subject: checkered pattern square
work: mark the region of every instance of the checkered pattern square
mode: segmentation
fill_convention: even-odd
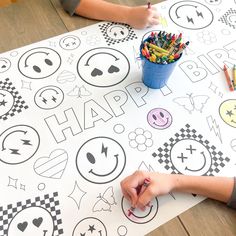
[[[158,147],[157,152],[155,152],[151,155],[155,158],[158,158],[158,162],[162,165],[163,165],[166,170],[170,171],[170,173],[175,174],[180,174],[180,173],[173,165],[170,159],[170,153],[172,148],[178,141],[186,139],[193,139],[197,141],[206,147],[207,150],[211,153],[212,159],[212,163],[210,168],[205,175],[212,176],[217,173],[219,173],[221,169],[225,166],[225,163],[230,161],[229,157],[224,157],[222,152],[221,151],[217,151],[215,146],[211,145],[209,141],[204,139],[202,135],[197,133],[196,129],[191,129],[189,124],[185,124],[185,128],[181,128],[179,133],[176,133],[173,137],[169,139],[169,142],[165,142],[162,147]]]
[[[234,29],[236,29],[236,23],[234,19],[235,19],[236,11],[236,10],[235,10],[231,8],[217,21],[219,21],[227,25],[228,25]],[[233,17],[231,19],[231,16],[235,16]]]
[[[53,236],[58,236],[63,234],[63,230],[60,225],[62,224],[62,220],[59,218],[61,213],[59,207],[59,201],[57,200],[58,194],[59,193],[55,192],[51,195],[47,194],[41,197],[36,197],[34,200],[28,199],[23,203],[24,202],[18,202],[14,205],[10,204],[5,207],[0,207],[0,235],[3,236],[7,236],[8,228],[10,224],[11,221],[17,213],[26,208],[31,207],[39,206],[46,209],[51,214],[54,224],[54,231]]]
[[[12,107],[9,111],[4,114],[0,115],[0,120],[6,120],[10,117],[14,116],[17,112],[18,113],[22,112],[23,109],[27,109],[28,107],[25,103],[25,102],[19,94],[19,93],[12,84],[13,83],[9,81],[9,78],[4,79],[6,80],[0,80],[0,89],[8,91],[12,95],[14,102]]]
[[[120,42],[124,42],[136,39],[138,38],[135,33],[133,29],[128,25],[127,24],[123,24],[115,22],[108,22],[106,23],[100,24],[98,25],[100,30],[103,35],[106,42],[107,42],[108,46],[120,43]],[[119,39],[112,38],[108,35],[107,30],[113,25],[121,25],[127,29],[129,33],[128,34],[125,38]]]

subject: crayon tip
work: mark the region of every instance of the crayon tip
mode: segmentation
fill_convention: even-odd
[[[224,65],[224,68],[223,68],[225,72],[227,69],[227,68],[225,64]]]

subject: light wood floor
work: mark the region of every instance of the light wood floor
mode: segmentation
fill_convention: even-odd
[[[96,21],[85,19],[77,16],[71,17],[63,11],[58,0],[13,0],[17,2],[8,6],[9,7],[0,8],[0,53],[45,39],[92,24],[96,23]],[[187,235],[196,236],[236,236],[236,211],[229,209],[226,205],[219,202],[208,199],[199,204],[170,221],[147,235],[150,236],[158,235],[169,236],[183,236]],[[112,2],[120,3],[128,5],[137,5],[146,4],[146,0],[113,0]],[[158,0],[153,0],[152,3],[158,3]]]

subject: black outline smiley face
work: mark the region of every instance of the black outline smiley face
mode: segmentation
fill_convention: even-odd
[[[38,47],[25,52],[20,58],[18,62],[18,68],[21,74],[31,79],[43,79],[53,74],[58,70],[61,65],[61,58],[59,54],[54,50],[50,48],[42,47]]]
[[[99,48],[95,48],[88,51],[81,56],[77,64],[77,70],[78,74],[84,82],[96,87],[109,87],[114,86],[120,83],[125,80],[129,73],[130,69],[130,64],[128,58],[121,52],[115,49],[103,47]]]
[[[25,236],[49,236],[53,235],[54,229],[54,223],[53,218],[49,211],[42,207],[38,206],[30,206],[20,211],[14,216],[9,225],[7,235],[10,236],[20,235]]]
[[[154,219],[157,214],[159,206],[157,197],[153,199],[146,208],[145,211],[141,211],[140,209],[137,209],[129,215],[128,214],[130,208],[130,204],[123,196],[121,202],[121,207],[124,214],[127,218],[128,219],[133,222],[139,224],[144,224],[149,222]]]
[[[126,156],[123,147],[116,141],[111,138],[105,137],[96,137],[86,141],[80,148],[77,153],[76,158],[76,163],[77,169],[81,176],[88,181],[94,183],[101,184],[110,182],[117,178],[123,171],[126,163]]]
[[[0,73],[4,73],[5,72],[11,67],[11,63],[9,59],[5,58],[0,58]]]
[[[205,146],[201,143],[195,140],[191,139],[183,139],[179,141],[172,147],[170,155],[171,162],[174,167],[181,173],[183,174],[198,175],[203,175],[208,172],[212,164],[212,159],[211,154],[207,148],[206,146]]]

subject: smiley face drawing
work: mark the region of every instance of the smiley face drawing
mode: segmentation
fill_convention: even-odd
[[[15,100],[13,96],[9,91],[0,89],[0,117],[4,115],[11,110],[14,104]]]
[[[210,152],[207,149],[204,145],[199,142],[195,140],[188,139],[184,139],[175,143],[171,150],[170,157],[171,161],[173,165],[180,173],[188,175],[203,175],[208,172],[212,164],[212,160]]]
[[[236,24],[236,11],[234,11],[234,12],[230,14],[231,13],[227,14],[226,19],[227,19],[226,22],[228,22],[230,26],[234,27],[235,30]]]
[[[219,112],[219,113],[223,121],[228,125],[234,128],[236,128],[236,99],[230,99],[225,101],[220,105]]]
[[[55,108],[61,104],[64,98],[64,94],[62,90],[58,87],[54,86],[47,86],[38,90],[36,94],[35,95],[34,100],[36,104],[39,108],[46,109],[46,110]]]
[[[106,32],[109,37],[116,40],[120,39],[124,39],[124,38],[128,37],[129,33],[129,29],[123,25],[119,24],[112,24],[111,26],[107,27],[107,31]]]
[[[50,213],[45,209],[41,207],[28,207],[17,213],[11,221],[8,228],[7,236],[53,236],[54,226],[53,219]]]
[[[68,35],[66,36],[61,39],[59,45],[60,43],[61,48],[65,49],[66,50],[73,50],[79,47],[81,42],[79,38],[76,36],[72,35]]]
[[[79,222],[78,222],[73,231],[72,236],[107,236],[107,230],[103,222],[100,220],[96,218],[92,217],[88,217],[83,219]]]
[[[177,25],[183,28],[194,30],[202,29],[207,27],[212,23],[213,19],[213,14],[210,9],[206,6],[198,2],[194,1],[180,1],[171,6],[171,7],[169,11],[169,15],[172,21]]]
[[[172,117],[170,113],[166,110],[162,108],[155,108],[151,110],[150,110],[147,116],[147,120],[150,126],[156,129],[160,129],[160,130],[168,128],[172,123]]]
[[[211,5],[217,5],[221,4],[222,0],[205,0],[205,2]]]
[[[126,56],[118,50],[110,48],[104,48],[96,48],[88,51],[82,55],[77,64],[77,71],[80,77],[87,83],[93,86],[98,87],[108,87],[116,85],[122,82],[128,76],[130,69],[130,64]]]
[[[128,213],[130,208],[130,202],[128,202],[123,196],[121,202],[121,207],[124,214],[129,220],[133,222],[138,224],[142,224],[150,222],[153,218],[154,219],[157,214],[158,210],[158,199],[156,198],[152,199],[150,203],[146,207],[144,211],[143,211],[139,209],[135,209],[135,211],[131,212],[130,216]]]
[[[61,64],[61,58],[59,54],[54,50],[49,48],[43,47],[39,47],[30,50],[24,53],[20,58],[18,64],[18,68],[21,74],[31,79],[42,79],[50,76],[56,72],[59,68]]]
[[[36,130],[33,128],[29,126],[25,125],[17,125],[11,127],[3,132],[0,136],[0,161],[1,161],[7,164],[19,164],[24,162],[30,159],[37,151],[39,146],[40,140],[39,136]]]
[[[78,171],[83,178],[92,183],[102,184],[111,182],[115,179],[121,174],[124,169],[126,162],[126,156],[123,147],[116,141],[111,138],[107,137],[95,137],[85,142],[80,148],[77,153],[76,160],[76,166]]]
[[[5,58],[0,58],[0,73],[6,72],[11,66],[11,63],[9,59]]]

